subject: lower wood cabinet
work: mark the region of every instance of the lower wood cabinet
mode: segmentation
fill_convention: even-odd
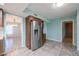
[[[3,47],[3,40],[0,40],[0,56],[3,55],[4,50]]]

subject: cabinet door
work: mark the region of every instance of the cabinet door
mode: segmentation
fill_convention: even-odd
[[[3,11],[4,10],[0,9],[0,27],[3,27]]]
[[[0,40],[0,55],[4,54],[3,53],[3,40]]]

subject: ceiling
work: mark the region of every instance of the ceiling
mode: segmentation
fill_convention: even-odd
[[[25,16],[25,13],[23,12],[26,7],[28,7],[28,2],[27,4],[23,3],[5,3],[4,5],[0,5],[0,8],[3,8],[3,10],[9,13],[10,13],[20,16]]]
[[[6,3],[6,4],[2,6],[0,4],[0,8],[2,8],[7,12],[15,14],[20,16],[24,16],[24,17],[30,12],[34,12],[33,13],[38,15],[38,14],[42,16],[43,17],[45,17],[49,19],[52,19],[60,17],[69,16],[77,14],[76,13],[77,8],[79,8],[79,4],[75,3],[72,3],[68,4],[68,3],[63,5],[63,6],[56,8],[55,9],[52,5],[54,4],[52,3]],[[29,11],[29,10],[30,10],[31,11]]]
[[[48,17],[50,19],[58,18],[59,17],[70,16],[75,14],[76,13],[76,9],[79,8],[79,4],[64,4],[63,6],[56,8],[55,9],[52,5],[54,4],[50,3],[52,4],[48,3],[42,4],[43,3],[39,4],[30,4],[28,8],[34,12],[38,13],[42,16]]]

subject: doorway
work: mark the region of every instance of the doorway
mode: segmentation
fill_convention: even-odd
[[[63,38],[63,42],[64,44],[73,45],[73,22],[71,21],[66,21],[68,22],[63,22],[63,34],[64,32]]]

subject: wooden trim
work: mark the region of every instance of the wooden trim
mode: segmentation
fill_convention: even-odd
[[[31,31],[30,33],[31,29],[31,26],[30,21],[28,16],[26,19],[26,47],[30,49],[31,49]]]
[[[35,21],[39,21],[43,22],[43,20],[41,20],[41,19],[34,16],[28,16],[25,18],[29,17],[27,18],[33,18],[31,19]]]
[[[0,46],[1,52],[0,50],[0,55],[3,55],[4,51],[4,36],[2,40],[0,40]],[[2,18],[1,22],[2,22],[0,26],[2,28],[4,28],[4,12],[2,8],[0,8],[0,10],[2,13]]]

